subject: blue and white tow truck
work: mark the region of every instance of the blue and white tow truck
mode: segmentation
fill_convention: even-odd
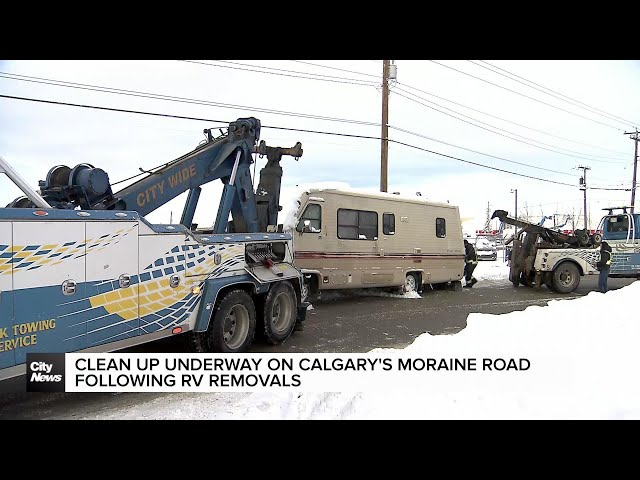
[[[0,210],[0,380],[25,373],[26,353],[103,352],[112,351],[178,334],[187,334],[196,352],[245,352],[259,331],[273,345],[285,342],[305,318],[307,304],[302,301],[300,291],[302,275],[293,264],[292,238],[277,226],[282,168],[278,165],[283,154],[298,158],[303,154],[299,143],[293,148],[269,147],[259,141],[260,121],[254,118],[242,118],[229,124],[228,131],[215,139],[210,130],[205,130],[206,140],[193,151],[154,170],[144,171],[142,179],[114,193],[106,171],[84,163],[71,168],[61,165],[51,169],[36,191],[4,160],[0,158],[0,174],[5,174],[25,194]],[[225,184],[214,227],[200,230],[193,220],[202,184],[219,179]],[[189,192],[179,224],[161,225],[149,223],[144,217],[185,191]],[[260,183],[255,193],[250,172],[252,153],[268,156],[267,165],[261,170]]]

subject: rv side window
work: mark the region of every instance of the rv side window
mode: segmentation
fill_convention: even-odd
[[[444,238],[446,235],[446,220],[443,218],[436,218],[436,236],[439,238]]]
[[[337,222],[338,226],[337,233],[338,238],[343,239],[373,240],[377,240],[378,230],[378,216],[377,212],[365,211],[346,209],[338,209]]]
[[[394,235],[395,233],[395,215],[392,213],[384,213],[383,216],[383,234],[388,235]]]
[[[302,232],[304,228],[305,220],[309,220],[309,230],[314,233],[321,232],[321,206],[317,204],[309,204],[306,208],[297,225],[296,229],[298,232]]]

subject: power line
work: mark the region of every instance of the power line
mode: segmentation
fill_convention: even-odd
[[[15,74],[4,72],[0,72],[0,77],[13,80],[44,84],[56,86],[123,95],[128,95],[136,97],[195,104],[200,105],[215,106],[220,108],[243,109],[281,115],[320,120],[349,123],[372,126],[378,126],[378,123],[361,121],[357,120],[323,116],[255,107],[251,106],[237,105],[183,97],[179,97],[153,93],[126,89],[119,89],[111,87],[73,82]],[[437,104],[412,93],[406,92],[423,100],[434,104],[440,106]],[[465,115],[443,106],[441,107],[463,116]],[[529,139],[535,142],[550,146],[555,147],[532,139]],[[480,121],[467,116],[467,118],[483,123]],[[508,133],[518,136],[517,134],[503,130]],[[484,123],[496,129],[500,128]],[[580,158],[587,160],[587,158],[581,156]],[[521,138],[529,138],[520,136]],[[571,152],[571,150],[563,149]],[[592,156],[596,155],[585,154]]]
[[[321,120],[351,123],[372,126],[378,126],[378,124],[373,122],[365,122],[356,120],[331,117],[325,117],[316,115],[282,111],[257,107],[234,105],[189,98],[164,95],[126,89],[119,89],[103,86],[36,77],[0,72],[0,77],[16,80],[32,82],[77,89],[125,95],[169,101],[178,101],[182,103],[192,103],[202,105],[210,105],[222,108],[241,108],[269,113]],[[410,94],[422,99],[415,94],[410,93]]]
[[[418,98],[438,107],[443,108],[452,112],[456,114],[472,120],[495,129],[502,131],[514,136],[550,147],[580,155],[576,157],[578,158],[592,160],[591,157],[608,159],[615,163],[625,163],[613,158],[576,151],[568,149],[555,145],[549,144],[527,137],[515,133],[469,116],[434,102],[426,99],[415,94],[402,89],[397,89],[403,92]],[[445,112],[440,112],[439,110],[433,109],[439,112],[446,114]],[[571,156],[577,156],[575,155],[568,155]],[[603,163],[609,163],[608,161]],[[513,139],[519,141],[521,140]],[[557,152],[563,154],[562,152]],[[411,100],[416,100],[412,99],[408,99]],[[428,106],[423,104],[429,108]]]
[[[574,174],[559,171],[536,166],[521,162],[504,158],[505,157],[496,156],[453,144],[424,135],[397,127],[389,125],[389,128],[412,135],[433,141],[464,150],[481,155],[493,158],[515,164],[541,170],[568,176],[574,177]]]
[[[22,97],[12,96],[0,94],[0,98],[4,98],[17,100],[76,107],[111,111],[173,118],[222,123],[230,123],[217,120],[193,117],[186,117],[174,115],[112,108],[55,101]],[[565,186],[577,187],[571,184],[528,175],[499,168],[471,161],[448,155],[396,140],[389,139],[390,142],[416,149],[476,166],[506,173],[513,175]],[[340,136],[375,140],[379,141],[382,137],[367,136],[315,130],[302,129],[286,127],[263,125],[262,128],[273,129],[319,134]],[[590,189],[627,191],[631,189],[591,187],[587,187]],[[153,170],[160,167],[154,167],[148,170]]]
[[[420,147],[406,143],[395,140],[388,140],[394,143],[441,156],[465,163],[474,165],[486,168],[505,173],[512,174],[523,177],[537,180],[556,184],[560,185],[567,186],[575,187],[576,186],[568,183],[551,180],[519,173],[514,172],[496,167],[486,165],[452,156],[444,154]]]
[[[4,98],[42,103],[85,108],[135,114],[181,119],[221,123],[228,125],[231,122],[227,121],[198,117],[192,117],[132,110],[81,104],[23,97],[0,94],[0,98]],[[380,140],[380,137],[334,132],[330,132],[298,128],[261,125],[261,128],[266,128],[301,132],[306,133],[313,133],[347,137],[367,139]]]
[[[615,120],[620,120],[626,124],[637,125],[637,123],[607,112],[603,110],[580,101],[561,93],[520,76],[486,61],[479,61],[488,65],[495,69],[500,70],[520,79],[524,80],[529,83],[541,88],[545,90],[535,89],[569,103],[573,102],[585,106],[583,108],[588,107],[592,113],[600,112],[601,115],[610,117]],[[493,70],[489,69],[489,70],[518,82],[533,88],[525,83],[509,77]],[[488,68],[473,61],[469,61],[483,68]],[[551,95],[550,92],[556,95]],[[547,93],[543,90],[549,91]],[[560,98],[560,97],[564,97],[566,99]]]
[[[300,64],[305,64],[318,67],[351,73],[378,78],[380,78],[380,75],[377,75],[366,73],[335,67],[328,66],[314,63],[305,61],[295,60],[290,60],[293,62],[302,63]]]
[[[403,85],[409,88],[425,93],[455,104],[500,120],[550,136],[571,142],[588,146],[593,148],[597,148],[622,154],[622,152],[612,150],[576,141],[552,134],[505,119],[464,105],[424,91],[408,85]],[[295,62],[306,64],[318,67],[336,70],[363,75],[374,77],[378,77],[379,76],[335,67],[322,65],[304,61],[292,60]],[[571,152],[603,158],[610,158],[601,156],[571,151],[572,150],[563,149]],[[258,67],[261,68],[267,68],[280,71],[290,72],[292,71],[269,67]],[[248,65],[236,62],[226,61],[224,63],[232,63],[240,65]],[[553,146],[556,148],[562,149],[561,147]],[[294,72],[297,73],[308,73],[306,72]],[[333,78],[344,78],[342,77],[330,77]],[[350,81],[355,79],[346,79]],[[484,68],[482,65],[478,65]]]
[[[598,160],[580,155],[574,155],[538,145],[503,134],[460,118],[421,102],[413,98],[408,97],[396,91],[396,95],[419,104],[443,114],[459,120],[482,129],[507,138],[545,150],[564,155],[576,158],[579,158],[591,161],[606,163],[627,163],[622,161],[611,160],[607,161],[603,160]],[[494,126],[463,114],[425,99],[418,97],[425,101],[451,111],[457,114],[493,128],[534,142],[560,149],[560,147],[558,147],[534,140]],[[417,96],[417,95],[401,90],[399,90],[410,95]],[[562,149],[563,150],[571,151],[572,150]]]
[[[446,68],[453,70],[457,72],[497,87],[511,92],[537,102],[579,117],[614,129],[620,131],[621,129],[615,126],[590,118],[543,101],[527,95],[492,82],[468,73],[430,59],[429,61]]]
[[[211,67],[232,69],[237,70],[281,76],[329,82],[336,83],[349,84],[367,86],[372,86],[376,85],[372,81],[359,79],[353,79],[339,80],[337,79],[343,77],[318,78],[317,76],[330,77],[317,74],[309,74],[305,72],[295,72],[297,73],[301,73],[305,75],[317,75],[316,77],[296,75],[286,73],[274,72],[259,70],[252,68],[243,68],[226,65],[218,65],[205,62],[188,60],[180,60],[183,62],[198,64]],[[282,72],[286,72],[288,70],[281,69],[273,69],[275,70],[281,70]],[[272,67],[257,67],[260,68],[267,68],[272,69]]]
[[[181,119],[201,121],[206,121],[216,123],[220,123],[228,125],[228,121],[185,116],[140,111],[99,106],[80,104],[32,98],[0,94],[0,98],[28,101],[49,104],[78,107],[116,112],[136,114]]]
[[[549,91],[544,90],[531,85],[528,83],[534,83],[527,80],[524,82],[505,74],[495,70],[495,67],[487,62],[486,63],[494,68],[490,68],[472,60],[468,60],[470,63],[513,81],[521,84],[567,103],[573,106],[583,109],[600,116],[628,125],[633,123],[612,115],[605,113],[600,113],[594,110],[590,107],[588,108],[578,104],[572,100],[568,100],[560,95],[555,94],[552,90],[544,88]],[[623,122],[619,121],[623,120]]]
[[[468,106],[429,92],[410,85],[397,82],[397,85],[403,86],[403,87],[418,91],[425,94],[454,104],[499,120],[527,129],[563,140],[574,143],[615,153],[626,155],[626,152],[622,152],[574,140],[553,134],[506,119]],[[412,93],[412,95],[422,98],[417,95]]]
[[[12,80],[51,85],[55,86],[122,95],[184,103],[189,103],[199,105],[212,106],[223,108],[250,110],[280,115],[321,120],[372,126],[379,126],[379,123],[333,117],[329,117],[295,112],[291,112],[265,108],[239,105],[182,97],[172,96],[147,92],[109,87],[37,77],[15,74],[4,72],[0,72],[0,78],[4,78]]]
[[[337,76],[330,75],[318,74],[310,72],[292,70],[276,67],[270,67],[259,65],[248,64],[239,62],[222,60],[213,60],[219,63],[224,63],[263,69],[267,70],[271,70],[279,72],[294,73],[334,79],[360,81],[374,84],[377,83],[370,80],[356,79]],[[329,67],[338,70],[347,71],[349,70],[339,69],[335,67]],[[358,73],[362,75],[362,73],[358,72],[348,71],[353,73]],[[308,62],[300,62],[303,63],[310,63]],[[377,78],[377,76],[372,75],[373,76]]]

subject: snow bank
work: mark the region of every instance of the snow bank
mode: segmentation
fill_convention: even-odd
[[[510,266],[502,260],[500,253],[498,253],[498,259],[494,261],[479,261],[472,275],[478,280],[504,280],[508,281]],[[477,284],[479,287],[480,283]]]
[[[502,315],[472,314],[467,318],[468,326],[458,334],[435,336],[423,334],[402,352],[424,357],[461,358],[513,355],[531,360],[531,371],[477,376],[472,389],[465,374],[442,377],[425,376],[424,384],[416,386],[416,391],[390,391],[383,393],[315,393],[169,394],[145,403],[112,410],[101,410],[95,418],[145,418],[316,419],[361,418],[394,419],[523,418],[582,419],[631,418],[640,419],[640,387],[637,381],[637,367],[640,363],[640,323],[630,307],[640,295],[640,282],[603,294],[595,292],[574,300],[552,300],[545,306],[531,306],[525,310]],[[398,354],[398,349],[376,349],[378,353]]]

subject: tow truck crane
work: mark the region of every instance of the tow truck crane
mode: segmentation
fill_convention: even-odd
[[[260,120],[253,118],[241,118],[229,124],[228,131],[216,137],[206,128],[204,142],[192,151],[151,171],[141,170],[142,178],[114,193],[107,172],[90,164],[52,167],[36,192],[7,162],[0,158],[0,170],[25,193],[0,210],[0,380],[22,374],[27,353],[99,352],[112,351],[178,334],[188,334],[196,352],[244,352],[250,347],[257,330],[272,344],[284,343],[305,318],[307,304],[301,300],[301,272],[293,266],[292,239],[277,225],[282,169],[279,162],[284,154],[298,159],[303,152],[299,141],[293,148],[270,147],[260,140]],[[201,229],[193,221],[202,185],[219,179],[225,184],[213,228]],[[189,191],[179,225],[154,225],[144,217],[185,191]],[[250,169],[253,153],[267,157],[267,163],[260,173],[260,183],[254,193]]]
[[[612,248],[612,261],[610,276],[615,277],[636,278],[640,277],[640,215],[628,212],[629,207],[611,207],[604,210],[609,212],[601,218],[598,228],[592,233],[585,229],[577,229],[571,234],[564,233],[510,217],[505,210],[496,210],[491,218],[498,218],[502,222],[520,228],[513,237],[513,241],[509,279],[516,288],[522,284],[539,289],[543,283],[551,290],[561,293],[573,292],[578,286],[582,275],[598,275],[596,265],[600,258],[599,245],[606,240]],[[615,214],[614,210],[623,210]]]

